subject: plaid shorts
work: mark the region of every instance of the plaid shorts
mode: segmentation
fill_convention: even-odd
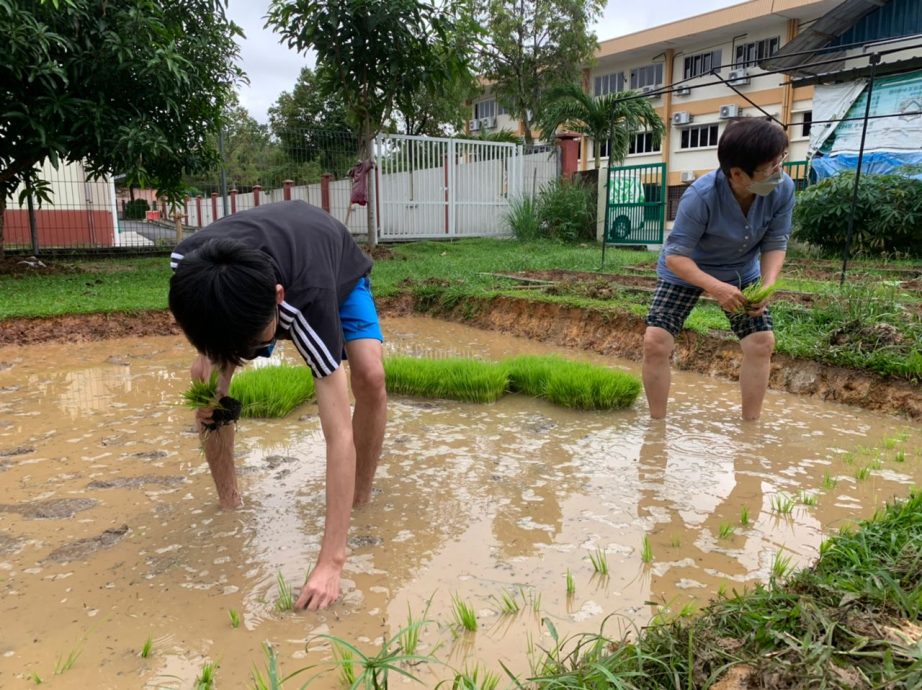
[[[675,339],[679,335],[687,318],[703,292],[700,288],[680,285],[658,280],[650,309],[645,324],[667,330]],[[731,329],[740,340],[753,333],[773,330],[773,323],[767,307],[759,317],[753,317],[745,314],[737,314],[724,311],[730,323]]]

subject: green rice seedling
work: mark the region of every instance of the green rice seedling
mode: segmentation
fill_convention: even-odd
[[[682,543],[680,538],[678,537],[673,537],[669,545],[673,548],[680,548]]]
[[[236,609],[230,608],[228,614],[232,628],[236,629],[240,627],[241,622],[241,618],[239,613]]]
[[[542,600],[540,592],[536,594],[532,593],[531,603],[531,607],[533,612],[537,614],[541,612],[541,604]]]
[[[824,472],[823,481],[823,485],[825,489],[829,490],[833,489],[837,486],[838,480],[830,475],[828,471]]]
[[[906,456],[904,450],[900,450],[895,453],[894,462],[901,463],[905,462]]]
[[[347,687],[353,687],[356,679],[356,670],[354,654],[350,648],[338,642],[334,642],[332,648],[335,661],[339,668],[339,676],[341,684]]]
[[[640,382],[635,376],[604,367],[553,356],[518,356],[504,361],[511,391],[548,399],[552,403],[574,409],[622,409],[632,405],[640,391]]]
[[[860,482],[866,480],[870,476],[872,468],[870,465],[865,465],[857,470],[855,474],[856,480]]]
[[[733,525],[726,523],[722,523],[719,528],[719,538],[724,539],[728,538],[733,535],[734,529]]]
[[[816,494],[811,494],[803,490],[799,494],[799,502],[806,506],[816,506],[818,500]]]
[[[291,411],[311,399],[314,394],[314,382],[311,370],[307,367],[282,364],[277,366],[264,366],[243,371],[233,377],[228,395],[241,402],[242,408],[240,415],[251,418],[281,418],[287,416]]]
[[[520,605],[516,594],[505,591],[498,598],[494,596],[492,597],[499,607],[501,614],[506,615],[516,615],[520,610]]]
[[[384,364],[388,392],[397,394],[483,403],[494,402],[506,392],[508,382],[504,368],[500,364],[462,358],[428,359],[397,356],[386,357]]]
[[[597,547],[595,552],[589,554],[589,558],[591,562],[595,572],[606,577],[609,573],[609,569],[606,554],[601,547]]]
[[[466,669],[462,672],[458,672],[451,681],[444,681],[435,686],[437,689],[449,682],[451,690],[496,690],[499,683],[499,676],[477,665],[471,670]]]
[[[30,680],[36,685],[40,685],[44,682],[40,675],[36,671],[32,671],[29,675]]]
[[[651,543],[647,535],[643,535],[642,540],[641,559],[644,564],[648,564],[652,563],[654,556]]]
[[[204,664],[200,673],[196,678],[193,686],[194,690],[213,690],[215,685],[215,679],[218,666],[218,662],[208,662]]]
[[[208,380],[194,380],[184,392],[183,397],[185,404],[192,409],[211,408],[215,408],[220,407],[219,399],[217,395],[217,388],[218,372],[214,370]]]
[[[82,643],[70,651],[66,657],[60,656],[57,659],[54,671],[54,675],[60,675],[69,670],[73,667],[82,652]]]
[[[509,383],[509,391],[540,398],[546,397],[547,382],[555,369],[565,365],[569,361],[559,356],[539,356],[524,355],[505,359],[502,363],[507,375]]]
[[[746,301],[745,304],[736,309],[736,313],[745,313],[765,301],[780,287],[779,282],[769,286],[766,286],[759,280],[742,289],[743,296]]]
[[[402,653],[410,655],[415,655],[418,648],[420,635],[422,627],[426,624],[429,609],[431,605],[432,599],[430,598],[427,602],[426,607],[421,618],[415,619],[408,603],[408,608],[407,625],[399,631],[399,647]]]
[[[454,618],[457,626],[467,631],[472,632],[477,630],[478,626],[475,610],[457,595],[452,595],[453,611]]]
[[[743,506],[741,509],[740,518],[740,524],[744,526],[748,525],[750,521],[749,510],[747,506]]]
[[[282,690],[285,682],[296,676],[309,670],[309,667],[299,669],[286,676],[282,676],[276,652],[270,643],[266,642],[262,644],[266,659],[266,671],[267,675],[264,678],[259,669],[254,667],[251,672],[253,684],[253,690]]]
[[[573,596],[575,593],[575,584],[573,576],[570,570],[567,568],[566,577],[566,592],[567,596]]]
[[[782,494],[777,494],[771,497],[771,506],[773,511],[781,515],[786,515],[791,514],[795,505],[795,501],[791,498]]]
[[[152,646],[153,644],[152,637],[149,635],[141,649],[140,656],[143,658],[149,658],[152,652]]]
[[[291,586],[285,579],[280,571],[277,576],[278,588],[278,593],[275,604],[277,610],[281,612],[292,611],[294,608],[294,598]]]

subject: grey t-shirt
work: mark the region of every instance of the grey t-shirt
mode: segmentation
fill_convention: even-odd
[[[339,307],[361,279],[370,272],[373,262],[357,245],[346,227],[323,210],[301,201],[290,201],[263,205],[222,218],[179,243],[171,254],[171,266],[174,270],[183,257],[210,239],[221,237],[233,238],[267,254],[276,266],[278,283],[285,289],[285,298],[280,307],[277,337],[291,339],[315,376],[321,378],[334,372],[342,363],[344,342]]]

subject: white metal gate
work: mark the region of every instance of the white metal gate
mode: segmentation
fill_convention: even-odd
[[[378,239],[384,241],[510,235],[503,219],[511,201],[522,194],[524,173],[522,147],[518,144],[387,134],[376,137],[376,154],[378,198]]]

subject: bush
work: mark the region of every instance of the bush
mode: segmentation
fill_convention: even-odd
[[[504,217],[505,223],[517,239],[522,241],[536,239],[541,236],[541,229],[538,214],[538,203],[534,197],[524,195],[517,198],[511,199],[509,208]]]
[[[897,175],[862,175],[860,179],[854,221],[851,249],[852,255],[897,255],[922,256],[922,181]],[[851,211],[855,173],[843,173],[809,187],[798,194],[794,212],[794,238],[821,247],[824,251],[840,253],[844,250]]]
[[[148,202],[144,199],[135,199],[128,202],[125,206],[125,219],[133,220],[145,218],[145,213],[148,209]]]
[[[543,189],[538,200],[538,219],[540,223],[542,237],[568,242],[595,241],[597,192],[595,187],[558,179]]]

